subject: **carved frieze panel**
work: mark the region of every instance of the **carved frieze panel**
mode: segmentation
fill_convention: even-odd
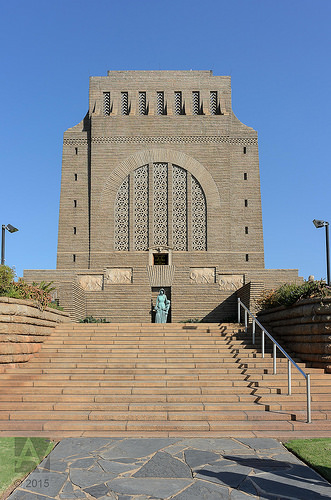
[[[243,275],[231,274],[220,274],[218,279],[219,289],[219,290],[224,291],[235,291],[242,287],[244,284],[244,277]]]
[[[149,137],[139,136],[112,136],[114,137],[96,136],[91,138],[91,142],[97,144],[161,144],[224,144],[257,145],[257,138],[238,137],[220,136],[196,136],[159,136],[155,137],[147,136]],[[66,145],[84,145],[88,143],[87,139],[74,138],[65,138],[63,142]]]
[[[108,284],[131,284],[132,282],[132,268],[107,268],[105,274],[105,283]]]
[[[102,275],[79,275],[78,278],[78,282],[81,287],[86,291],[101,291],[103,288],[103,284],[104,276]]]
[[[156,266],[147,266],[147,271],[150,284],[151,287],[171,286],[173,282],[175,270],[175,266],[171,265],[160,265]]]
[[[215,268],[191,268],[190,273],[190,279],[191,283],[198,284],[204,284],[215,283]]]

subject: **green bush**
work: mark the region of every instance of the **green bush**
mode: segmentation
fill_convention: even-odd
[[[323,298],[331,295],[331,287],[326,285],[323,281],[306,281],[301,284],[286,283],[279,287],[278,289],[265,292],[262,295],[257,301],[258,306],[261,310],[281,306],[281,305],[288,306],[292,305],[301,300],[311,298]]]
[[[16,274],[14,269],[9,267],[10,266],[2,265],[0,267],[0,295],[4,295],[11,290]]]
[[[31,284],[27,284],[21,277],[18,281],[14,281],[16,274],[14,269],[4,265],[0,265],[0,296],[4,296],[12,298],[32,300],[42,309],[44,309],[51,303],[52,299],[50,292],[54,290],[55,288],[51,286],[52,282],[48,283],[42,282],[38,284],[34,282]]]
[[[100,319],[95,318],[92,316],[88,316],[83,319],[80,319],[79,322],[82,323],[110,323],[110,321],[107,321],[106,318],[98,318]]]

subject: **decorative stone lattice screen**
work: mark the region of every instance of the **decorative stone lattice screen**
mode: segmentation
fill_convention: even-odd
[[[176,165],[158,162],[142,166],[134,170],[122,183],[118,190],[115,202],[115,215],[114,248],[118,251],[146,251],[152,245],[163,245],[172,247],[176,251],[207,251],[207,211],[205,194],[198,180],[186,170]],[[133,240],[133,248],[130,248],[130,232]],[[130,214],[130,205],[133,209]]]

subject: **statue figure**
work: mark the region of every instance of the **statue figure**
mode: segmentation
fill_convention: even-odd
[[[170,302],[166,297],[164,289],[160,289],[160,290],[156,300],[156,304],[155,308],[156,314],[155,319],[155,323],[166,323],[167,321],[168,312],[170,308]]]

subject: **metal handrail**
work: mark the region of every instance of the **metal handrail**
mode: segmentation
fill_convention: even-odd
[[[306,381],[307,409],[307,423],[312,423],[311,414],[311,407],[310,374],[306,374],[277,342],[255,317],[238,297],[238,323],[241,323],[241,306],[245,312],[245,333],[247,333],[248,327],[248,314],[252,320],[252,342],[255,346],[256,324],[261,329],[262,335],[262,358],[265,358],[265,334],[273,343],[273,374],[277,374],[277,368],[276,364],[277,356],[277,349],[288,359],[288,395],[291,395],[292,391],[291,378],[291,365],[293,365],[304,377]]]

